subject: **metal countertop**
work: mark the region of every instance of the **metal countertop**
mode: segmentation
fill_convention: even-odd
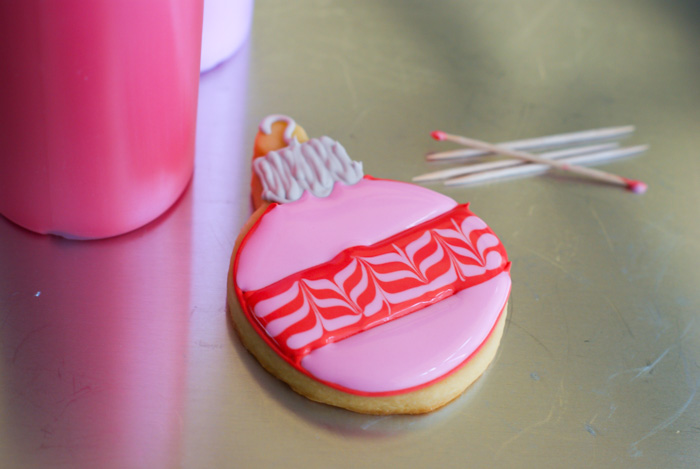
[[[0,217],[0,465],[4,468],[449,467],[697,467],[700,463],[700,340],[698,266],[700,262],[700,3],[689,1],[566,1],[360,2],[262,0],[257,3],[251,38],[233,58],[201,78],[195,177],[183,197],[164,216],[140,230],[109,240],[80,242],[31,234]],[[224,312],[226,272],[235,237],[249,215],[249,160],[258,120],[270,113],[290,114],[313,136],[332,135],[374,176],[402,180],[436,168],[423,160],[426,153],[453,147],[430,139],[429,132],[438,129],[495,142],[613,125],[636,124],[630,144],[651,143],[648,154],[600,167],[650,184],[644,196],[560,173],[460,189],[429,186],[471,206],[499,235],[513,263],[510,314],[500,351],[485,375],[454,403],[428,416],[365,416],[309,402],[266,373],[239,343]]]

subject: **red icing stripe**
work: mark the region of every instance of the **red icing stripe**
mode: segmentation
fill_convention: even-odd
[[[405,315],[441,300],[463,289],[489,280],[508,268],[506,253],[500,242],[486,224],[470,212],[467,205],[461,205],[438,217],[373,245],[348,248],[327,263],[304,270],[260,290],[239,293],[239,298],[247,314],[265,334],[267,339],[281,355],[298,368],[302,358],[312,350]]]

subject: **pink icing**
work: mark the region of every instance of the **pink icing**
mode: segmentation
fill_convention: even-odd
[[[368,393],[388,393],[417,387],[438,379],[463,364],[478,348],[489,335],[506,303],[511,284],[510,275],[504,272],[483,283],[461,291],[440,302],[403,317],[338,342],[327,345],[313,351],[302,360],[301,366],[320,380],[351,390]]]
[[[300,371],[334,388],[359,395],[389,395],[418,389],[443,378],[467,362],[488,337],[504,308],[510,291],[511,281],[507,268],[502,273],[407,315],[311,350],[295,364],[283,353],[277,352]],[[373,245],[404,231],[445,214],[458,206],[454,200],[424,188],[401,182],[367,178],[350,187],[338,182],[329,197],[317,198],[307,193],[297,201],[280,205],[273,204],[249,232],[238,253],[234,267],[235,289],[245,312],[249,310],[245,294],[268,287],[281,289],[282,280],[306,270],[330,262],[346,248]],[[467,238],[486,250],[492,238],[500,245],[493,234]],[[265,341],[276,350],[275,342],[253,318],[249,317],[250,322]],[[449,230],[441,229],[435,232],[450,238]],[[436,254],[425,253],[431,262]],[[492,263],[486,255],[487,265]]]
[[[258,290],[304,269],[328,262],[340,252],[352,246],[367,246],[388,238],[396,233],[431,219],[450,210],[458,204],[451,198],[422,187],[397,181],[365,179],[350,187],[338,182],[329,197],[318,198],[306,193],[300,200],[276,207],[266,213],[257,225],[254,235],[248,238],[245,248],[240,253],[236,281],[242,291]]]
[[[509,268],[503,247],[484,222],[470,212],[466,206],[460,205],[453,210],[368,247],[354,247],[340,253],[328,263],[319,265],[293,275],[260,290],[241,293],[244,302],[252,316],[265,331],[279,352],[296,364],[312,350],[398,318],[445,299],[456,292],[482,283]]]

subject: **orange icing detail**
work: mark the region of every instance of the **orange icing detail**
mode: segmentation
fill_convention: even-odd
[[[253,159],[266,155],[270,152],[281,149],[288,146],[283,136],[288,124],[282,121],[272,123],[270,134],[259,131],[256,136],[254,144]],[[262,184],[258,176],[253,172],[251,183],[251,194],[254,208],[257,209],[263,203],[262,196]],[[301,143],[308,141],[309,139],[304,129],[297,124],[293,132],[293,136]]]

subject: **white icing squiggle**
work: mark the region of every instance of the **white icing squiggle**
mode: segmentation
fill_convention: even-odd
[[[295,138],[288,147],[269,153],[263,157],[256,158],[253,162],[253,168],[263,184],[262,199],[280,203],[287,203],[300,199],[305,190],[317,197],[326,197],[332,192],[334,184],[339,181],[349,186],[358,182],[363,178],[362,163],[351,160],[343,146],[334,140],[326,136],[300,143]]]
[[[266,117],[262,120],[259,126],[259,131],[267,135],[271,134],[273,124],[277,122],[284,122],[287,124],[283,136],[284,140],[287,144],[291,144],[294,139],[293,133],[296,128],[296,122],[289,116],[278,114],[274,114]]]

